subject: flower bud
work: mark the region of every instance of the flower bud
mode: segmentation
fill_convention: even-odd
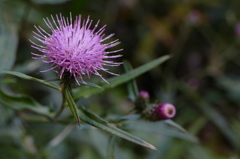
[[[149,99],[149,93],[146,91],[143,90],[139,92],[139,97],[144,100],[148,101]]]
[[[147,105],[149,101],[149,93],[146,91],[140,91],[139,94],[140,95],[136,98],[135,103],[135,108],[138,113],[142,113],[147,106]]]
[[[172,104],[168,103],[165,103],[161,104],[156,104],[149,107],[145,110],[143,114],[144,114],[144,117],[148,120],[152,121],[156,121],[164,119],[170,119],[174,117],[176,113],[176,109],[175,108]]]
[[[170,119],[174,117],[176,113],[176,109],[175,108],[172,104],[168,103],[165,103],[158,105],[157,110],[158,116],[163,119]]]

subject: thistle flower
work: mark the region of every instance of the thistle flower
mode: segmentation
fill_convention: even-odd
[[[165,119],[170,119],[174,117],[176,113],[176,109],[175,108],[172,104],[168,103],[165,103],[161,104],[157,104],[150,106],[147,108],[146,109],[143,114],[144,114],[144,117],[149,120],[154,121]]]
[[[118,39],[108,43],[103,43],[115,34],[111,34],[106,37],[104,33],[106,25],[97,30],[99,21],[91,29],[92,21],[89,17],[85,20],[84,18],[82,21],[81,15],[77,16],[73,23],[71,13],[69,18],[65,17],[61,15],[56,15],[56,19],[51,15],[52,20],[51,21],[47,18],[43,19],[49,29],[50,29],[51,33],[49,33],[43,29],[39,26],[35,26],[37,32],[32,32],[35,34],[34,38],[38,40],[42,44],[38,44],[30,40],[33,45],[31,46],[44,54],[39,54],[31,53],[37,57],[32,57],[35,59],[49,59],[42,62],[52,65],[50,69],[42,71],[40,72],[46,72],[50,70],[58,70],[58,74],[60,79],[62,79],[64,75],[69,75],[69,78],[74,78],[79,85],[78,78],[84,83],[83,76],[87,76],[89,79],[92,74],[99,76],[103,80],[108,83],[102,76],[98,71],[101,70],[113,75],[118,75],[108,71],[104,66],[118,66],[123,63],[118,62],[108,61],[107,59],[120,57],[123,55],[113,55],[109,56],[109,54],[115,53],[120,51],[123,49],[112,51],[107,51],[106,49],[112,48],[120,43]]]

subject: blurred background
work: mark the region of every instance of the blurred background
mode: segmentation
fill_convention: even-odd
[[[130,123],[129,131],[158,147],[159,153],[118,138],[112,137],[106,133],[83,124],[80,128],[74,124],[70,123],[59,124],[29,120],[22,115],[23,111],[17,111],[0,105],[0,158],[23,159],[27,158],[86,159],[114,158],[121,159],[240,159],[240,56],[239,52],[240,44],[240,1],[236,0],[225,1],[221,0],[106,0],[0,0],[0,69],[17,71],[46,80],[55,79],[57,75],[53,72],[42,73],[38,72],[50,68],[38,60],[33,60],[30,52],[38,52],[31,47],[29,39],[33,39],[34,24],[47,29],[42,18],[53,16],[60,13],[67,17],[72,13],[73,17],[80,14],[86,19],[89,14],[95,23],[100,19],[101,26],[107,24],[106,34],[115,33],[114,39],[120,39],[121,43],[117,48],[123,48],[123,57],[117,61],[128,60],[135,68],[159,57],[165,55],[172,55],[171,59],[158,67],[136,78],[138,89],[149,91],[151,102],[166,102],[173,103],[177,110],[177,115],[173,120],[187,130],[190,135],[196,137],[198,141],[164,127],[138,126]],[[103,93],[79,100],[80,103],[104,118],[112,114],[122,116],[127,114],[135,105],[129,100],[126,85],[122,85]],[[53,111],[57,109],[61,102],[61,94],[36,83],[8,77],[0,78],[1,89],[11,89],[14,93],[27,94],[43,105],[48,105]],[[111,72],[124,73],[124,68],[110,68]],[[108,155],[114,150],[114,155]],[[99,79],[90,79],[94,81]]]

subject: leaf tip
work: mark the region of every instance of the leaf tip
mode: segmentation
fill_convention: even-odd
[[[157,148],[151,145],[151,147],[148,147],[155,151],[160,152]]]
[[[154,146],[148,143],[144,142],[144,144],[146,147],[159,152],[159,150]]]
[[[79,127],[81,127],[80,122],[79,118],[78,120],[77,118],[77,123]]]

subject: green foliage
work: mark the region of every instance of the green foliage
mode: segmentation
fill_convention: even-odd
[[[240,38],[239,1],[176,1],[144,0],[140,1],[132,0],[97,0],[0,0],[0,159],[30,158],[59,159],[71,158],[98,159],[162,159],[240,159],[240,115],[239,50]],[[31,58],[31,50],[29,39],[32,39],[32,32],[34,24],[46,28],[42,18],[61,13],[67,17],[71,11],[73,16],[80,14],[84,17],[91,16],[94,25],[100,19],[100,26],[107,24],[106,34],[115,33],[122,43],[118,47],[122,49],[124,67],[114,68],[120,76],[106,78],[110,84],[104,83],[95,78],[86,79],[87,83],[79,86],[73,85],[65,87],[59,80],[51,80],[57,78],[55,72],[39,73],[51,67]],[[177,116],[171,120],[152,122],[142,119],[140,114],[135,114],[134,103],[140,90],[149,91],[151,103],[161,103],[166,102],[173,103],[177,109]]]
[[[108,122],[87,110],[83,107],[81,106],[77,107],[66,84],[64,88],[63,86],[63,94],[65,99],[69,106],[72,113],[72,114],[78,123],[80,124],[80,119],[85,122],[95,127],[106,131],[135,143],[146,147],[154,150],[158,150],[155,147],[148,143],[142,140],[137,137],[117,128],[117,127],[108,123]],[[47,107],[44,107],[40,105],[34,101],[30,98],[24,97],[15,97],[15,98],[5,94],[2,92],[0,92],[2,99],[0,102],[5,106],[10,107],[10,108],[19,110],[26,109],[32,110],[33,112],[38,113],[44,115],[51,116]],[[124,82],[134,78],[135,77],[158,65],[168,58],[167,56],[160,58],[142,66],[134,70],[132,70],[123,75],[122,78],[118,77],[117,78],[113,80],[108,80],[112,82],[113,87]],[[22,73],[10,71],[1,71],[0,73],[3,73],[13,75],[26,80],[32,80],[49,87],[60,91],[59,87],[51,83],[32,77],[29,76]],[[81,115],[78,114],[80,113],[76,110],[78,109],[81,111]],[[101,88],[92,87],[97,89],[102,90]]]

